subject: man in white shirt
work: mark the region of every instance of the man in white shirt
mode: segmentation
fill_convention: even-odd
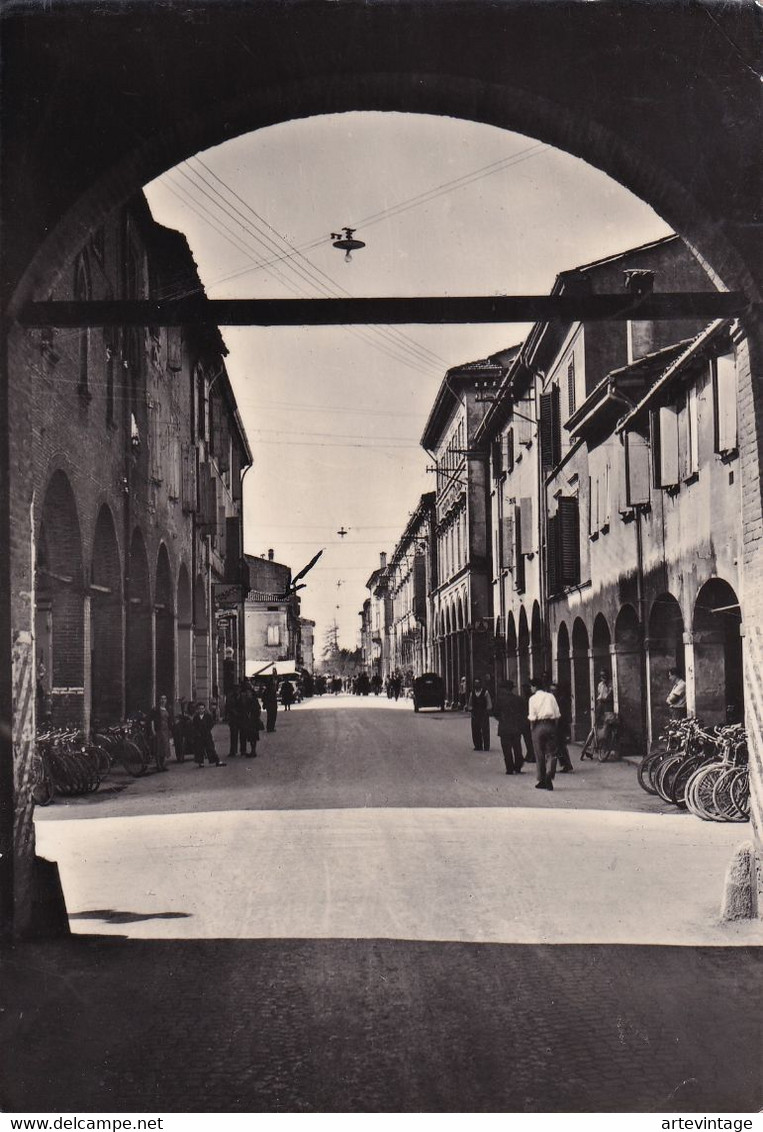
[[[528,718],[531,726],[533,743],[536,755],[537,789],[553,790],[553,781],[556,770],[558,747],[558,724],[561,714],[556,698],[549,692],[543,690],[542,680],[535,678],[531,682],[532,693],[528,706]]]

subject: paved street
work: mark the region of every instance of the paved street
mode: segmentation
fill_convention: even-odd
[[[760,979],[758,924],[722,925],[717,918],[725,867],[747,827],[701,823],[644,795],[630,765],[575,764],[575,775],[560,776],[553,794],[534,790],[531,766],[521,778],[505,776],[500,751],[473,752],[466,716],[413,712],[409,703],[341,697],[309,702],[278,718],[276,734],[264,736],[257,760],[232,759],[224,770],[177,764],[115,792],[55,805],[37,815],[39,851],[59,861],[74,935],[69,941],[34,944],[5,955],[0,1044],[24,1034],[2,1076],[4,1109],[218,1111],[479,1111],[758,1110],[760,1029],[749,995]]]

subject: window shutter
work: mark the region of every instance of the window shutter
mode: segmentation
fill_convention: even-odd
[[[659,486],[664,488],[678,485],[680,476],[679,451],[678,414],[674,406],[663,406],[658,410],[659,420]]]
[[[560,497],[558,501],[559,576],[558,582],[562,585],[577,585],[580,581],[579,509],[577,497]]]
[[[541,462],[542,469],[547,472],[558,464],[561,456],[561,430],[558,386],[553,386],[549,393],[540,395],[540,428]]]
[[[161,410],[159,402],[147,397],[150,478],[158,484],[162,479],[162,440],[160,420]]]
[[[181,474],[182,478],[181,491],[182,507],[184,512],[192,512],[196,510],[195,465],[195,452],[190,443],[186,442],[181,445]]]
[[[500,437],[492,443],[492,449],[491,453],[492,461],[492,474],[495,479],[499,478],[502,474],[504,470],[503,463],[503,448]]]
[[[735,355],[730,353],[716,357],[713,365],[716,418],[716,449],[720,452],[734,451],[738,446],[737,378]]]
[[[521,497],[520,502],[521,538],[522,552],[526,554],[534,552],[536,543],[533,517],[534,511],[534,506],[532,497]]]
[[[550,596],[557,594],[561,588],[559,578],[559,529],[558,516],[554,515],[548,518],[547,533],[547,576],[548,592]]]
[[[600,504],[601,512],[600,516],[602,527],[610,525],[611,516],[611,467],[608,462],[605,466]]]
[[[510,474],[513,470],[514,466],[514,432],[513,428],[509,428],[506,433],[504,438],[505,450],[505,454],[504,463],[506,471]]]
[[[524,592],[525,588],[525,562],[523,550],[522,527],[522,505],[515,508],[514,532],[514,581],[515,587],[518,592]],[[526,499],[523,503],[528,503]]]
[[[648,442],[645,437],[635,431],[625,433],[626,485],[626,502],[628,507],[643,506],[650,502],[650,454]]]
[[[501,560],[503,568],[514,571],[514,518],[513,509],[509,507],[507,515],[506,513],[501,521]]]
[[[576,404],[575,367],[574,353],[569,361],[567,369],[567,388],[569,416],[575,412]]]

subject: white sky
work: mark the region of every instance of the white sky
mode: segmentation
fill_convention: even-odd
[[[548,293],[557,272],[668,234],[671,230],[648,206],[586,163],[527,137],[456,119],[402,114],[352,113],[288,122],[226,142],[155,180],[145,191],[156,220],[186,233],[210,298],[251,297]],[[256,555],[274,547],[276,559],[298,571],[321,546],[327,549],[302,592],[302,614],[316,620],[316,661],[328,628],[336,617],[341,645],[356,647],[365,583],[384,550],[391,552],[422,492],[435,486],[418,441],[445,370],[521,341],[530,327],[479,325],[327,328],[221,328],[230,352],[227,364],[256,463],[245,479],[245,550]],[[347,265],[328,237],[346,224],[367,244]]]

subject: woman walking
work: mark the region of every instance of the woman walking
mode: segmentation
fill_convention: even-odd
[[[150,719],[150,725],[154,758],[156,763],[157,771],[163,772],[168,770],[166,764],[171,752],[170,741],[172,726],[172,718],[167,705],[167,696],[161,695],[157,706],[153,709]]]

